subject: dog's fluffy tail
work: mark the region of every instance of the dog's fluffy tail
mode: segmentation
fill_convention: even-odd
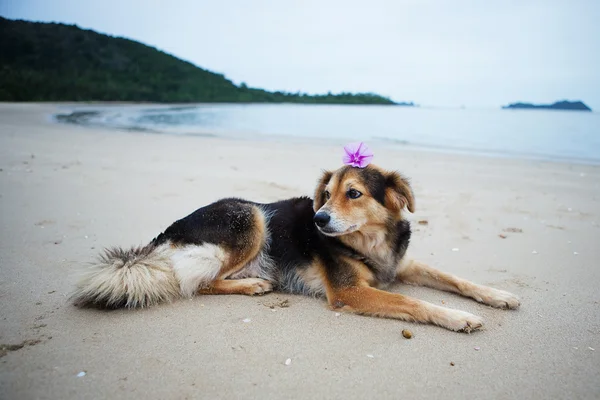
[[[97,260],[84,274],[71,298],[75,305],[105,308],[123,308],[147,307],[162,302],[171,301],[181,296],[180,286],[172,268],[171,261],[166,252],[160,251],[160,247],[151,244],[144,247],[134,247],[129,249],[115,248],[106,249]]]

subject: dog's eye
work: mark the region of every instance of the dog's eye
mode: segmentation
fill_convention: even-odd
[[[331,196],[329,191],[325,190],[327,191],[324,191],[324,196],[326,200],[329,200]]]
[[[349,189],[351,190],[348,190],[347,195],[350,199],[356,199],[358,198],[363,194],[357,190],[353,189]]]

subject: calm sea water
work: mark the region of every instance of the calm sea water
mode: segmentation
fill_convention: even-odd
[[[58,117],[59,121],[168,134],[215,135],[252,139],[292,137],[320,140],[382,142],[390,146],[408,146],[437,151],[471,153],[524,158],[560,160],[600,164],[600,114],[585,112],[533,110],[458,109],[397,107],[391,106],[282,105],[213,105],[200,104],[180,106],[140,105],[79,107],[68,110]]]

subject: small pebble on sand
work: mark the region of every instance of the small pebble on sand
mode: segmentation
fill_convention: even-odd
[[[285,360],[285,364],[286,366],[290,366],[292,361],[291,358],[289,358]]]

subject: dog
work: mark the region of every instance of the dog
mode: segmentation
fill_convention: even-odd
[[[75,305],[108,308],[140,308],[200,294],[233,294],[260,295],[273,291],[324,297],[332,310],[434,324],[454,331],[469,332],[483,327],[481,317],[462,311],[443,307],[382,289],[395,282],[419,285],[456,293],[497,308],[515,309],[520,305],[518,297],[508,292],[480,285],[437,270],[423,263],[405,258],[411,235],[410,223],[404,216],[405,211],[415,212],[415,200],[408,180],[401,174],[371,165],[361,168],[345,165],[337,170],[324,172],[315,189],[314,198],[300,197],[267,204],[261,204],[237,198],[223,199],[199,209],[186,217],[175,222],[146,246],[128,249],[116,248],[107,249],[89,269],[77,286],[72,298]]]

